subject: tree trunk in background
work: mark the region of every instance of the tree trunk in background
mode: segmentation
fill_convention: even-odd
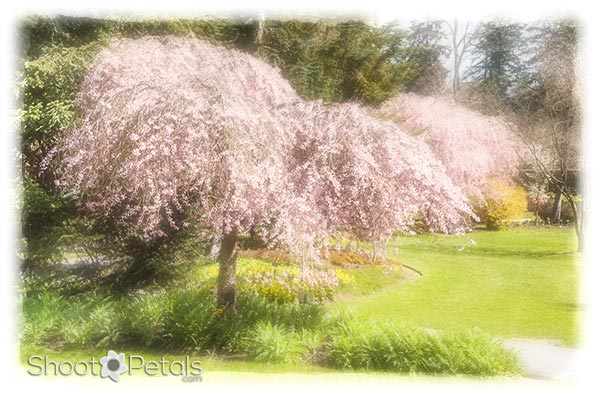
[[[228,308],[235,310],[237,298],[235,283],[237,252],[237,233],[235,230],[228,233],[223,237],[219,253],[219,261],[220,265],[218,277],[217,294],[217,307]]]
[[[263,14],[259,14],[257,18],[256,26],[256,30],[254,40],[255,45],[257,49],[259,48],[262,42],[264,32],[265,28],[265,17]]]
[[[562,193],[558,190],[556,194],[555,194],[552,217],[552,222],[557,222],[560,220],[561,216],[562,197]]]
[[[251,18],[244,22],[242,22],[242,28],[241,37],[237,43],[237,45],[249,53],[254,54],[259,50],[265,30],[265,17],[263,14],[259,14],[258,16]]]
[[[577,252],[584,252],[584,226],[583,211],[583,207],[578,211],[575,201],[572,196],[567,196],[567,200],[572,210],[574,217],[575,221],[575,229],[577,236],[578,241]]]

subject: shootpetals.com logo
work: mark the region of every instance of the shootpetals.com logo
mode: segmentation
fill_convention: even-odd
[[[27,373],[33,376],[67,376],[71,375],[84,376],[89,375],[109,378],[113,381],[118,382],[122,374],[132,375],[136,370],[149,376],[181,376],[182,382],[202,382],[202,376],[201,361],[193,360],[187,355],[184,360],[177,360],[171,361],[162,357],[160,361],[152,360],[146,361],[142,355],[131,355],[127,358],[124,353],[117,353],[110,349],[107,354],[98,360],[94,356],[87,360],[72,360],[54,361],[47,356],[33,355],[28,358],[28,368]]]
[[[123,353],[118,354],[112,350],[109,350],[107,356],[101,358],[100,363],[102,367],[100,374],[102,378],[109,377],[114,381],[119,381],[120,375],[129,369],[125,363],[125,354]]]

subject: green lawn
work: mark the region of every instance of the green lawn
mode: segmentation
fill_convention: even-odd
[[[419,279],[395,284],[366,296],[343,298],[329,305],[331,310],[349,310],[358,318],[409,323],[416,326],[447,330],[476,327],[497,337],[512,337],[556,339],[569,346],[576,345],[578,337],[577,321],[581,306],[578,299],[579,255],[575,253],[576,239],[573,229],[537,229],[493,232],[475,232],[462,237],[437,235],[425,235],[399,238],[389,245],[388,253],[390,257],[418,270],[423,274]],[[475,240],[476,246],[469,243],[469,238]]]

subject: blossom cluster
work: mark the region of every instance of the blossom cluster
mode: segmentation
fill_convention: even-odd
[[[448,175],[456,185],[465,191],[468,195],[481,198],[484,193],[487,180],[491,178],[509,180],[516,175],[522,151],[518,138],[507,123],[499,117],[486,116],[457,104],[450,100],[439,97],[427,97],[409,93],[400,93],[382,105],[378,111],[380,115],[390,118],[397,122],[402,128],[427,144],[446,169]]]
[[[528,208],[534,209],[537,207],[543,206],[549,203],[551,199],[551,194],[545,190],[543,186],[533,185],[529,190],[527,194],[528,202],[531,206]]]

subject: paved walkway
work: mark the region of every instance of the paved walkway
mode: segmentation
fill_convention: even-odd
[[[514,351],[521,359],[524,374],[530,378],[555,380],[573,382],[577,380],[581,365],[581,351],[576,349],[558,346],[550,341],[543,340],[521,339],[504,339],[502,342],[506,348]]]

